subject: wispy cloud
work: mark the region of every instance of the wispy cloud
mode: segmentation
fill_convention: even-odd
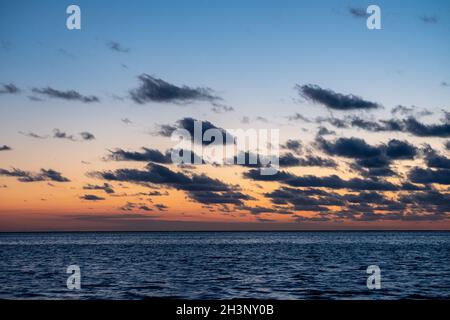
[[[98,102],[101,100],[96,96],[92,95],[86,96],[88,95],[83,95],[78,92],[74,90],[68,90],[64,91],[55,89],[50,87],[44,88],[33,88],[31,92],[38,94],[51,98],[56,98],[65,100],[70,101],[79,101],[85,103],[89,103]]]

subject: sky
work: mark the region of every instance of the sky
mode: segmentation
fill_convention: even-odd
[[[447,0],[421,1],[199,1],[49,1],[2,0],[0,4],[0,231],[141,230],[309,230],[362,229],[450,229],[450,157],[450,4]],[[279,130],[280,168],[275,176],[262,176],[259,166],[214,164],[176,165],[168,155],[177,145],[169,136],[176,129],[187,129],[197,120],[224,133],[234,129]],[[381,30],[368,30],[365,9],[373,3],[381,9]],[[68,30],[66,8],[73,3],[81,8],[81,30]]]

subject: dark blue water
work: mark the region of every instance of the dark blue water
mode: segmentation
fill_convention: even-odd
[[[221,299],[244,298],[278,299],[417,299],[450,298],[450,232],[282,232],[190,233],[174,232],[170,233],[66,233],[0,234],[0,299],[143,299],[157,297],[199,299]],[[81,269],[81,291],[71,291],[66,288],[66,267],[73,264],[79,265]],[[366,285],[367,276],[366,269],[369,265],[378,265],[381,269],[381,290],[369,290]]]

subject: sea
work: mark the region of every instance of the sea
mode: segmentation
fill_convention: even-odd
[[[450,232],[357,232],[324,232],[89,232],[67,233],[0,233],[0,299],[124,299],[129,300],[152,299],[277,299],[281,300],[354,299],[372,300],[379,299],[450,299]],[[374,287],[374,277],[377,277],[378,287]]]

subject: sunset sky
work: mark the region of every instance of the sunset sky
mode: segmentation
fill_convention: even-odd
[[[354,229],[450,229],[450,4],[449,0],[421,1],[208,1],[204,0],[180,1],[43,1],[1,0],[0,5],[0,231],[133,230],[272,230]],[[175,128],[187,128],[195,119],[225,131],[232,129],[280,129],[280,169],[275,176],[261,176],[259,168],[242,165],[174,165],[166,153],[177,144],[168,136]],[[365,10],[370,3],[381,7],[382,30],[367,30]],[[81,7],[81,30],[67,30],[66,9],[71,3]]]

